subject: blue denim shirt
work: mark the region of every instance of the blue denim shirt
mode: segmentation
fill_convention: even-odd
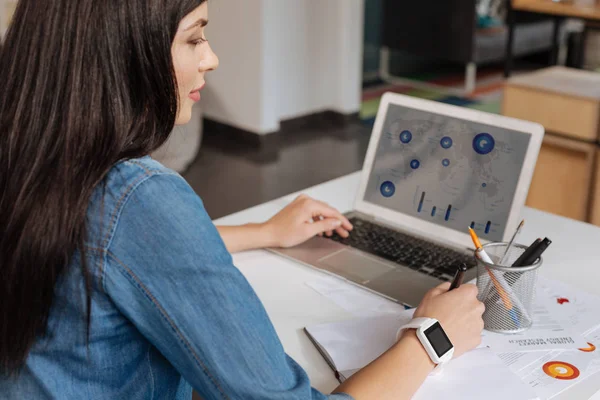
[[[232,263],[232,259],[199,198],[182,177],[148,157],[116,164],[91,198],[88,215],[87,257],[92,278],[90,332],[87,336],[85,312],[86,297],[81,271],[81,255],[77,253],[67,271],[57,283],[46,336],[34,345],[23,369],[18,377],[0,379],[0,399],[191,399],[192,386],[205,400],[218,399],[351,399],[345,394],[325,395],[312,388],[304,370],[286,354],[260,301],[244,277]]]

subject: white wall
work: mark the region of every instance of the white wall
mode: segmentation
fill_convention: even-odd
[[[13,14],[16,8],[17,0],[0,0],[0,40],[4,35],[8,27]]]
[[[208,37],[221,62],[220,68],[208,76],[206,94],[203,98],[205,113],[207,117],[259,134],[266,134],[279,130],[279,121],[325,110],[332,110],[344,113],[358,112],[360,105],[364,0],[228,0],[210,2]]]

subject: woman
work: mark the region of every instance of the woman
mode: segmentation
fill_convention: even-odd
[[[173,399],[190,399],[192,386],[206,399],[397,399],[410,397],[434,367],[413,331],[407,331],[394,347],[327,397],[312,388],[305,372],[285,354],[266,313],[251,287],[233,265],[229,252],[268,246],[291,246],[318,234],[335,230],[345,237],[351,229],[349,222],[333,208],[303,196],[266,223],[216,230],[197,196],[180,176],[146,156],[165,142],[174,125],[189,122],[192,104],[199,100],[206,73],[219,65],[203,33],[209,13],[204,0],[20,0],[0,56],[0,73],[6,85],[0,96],[0,224],[0,397],[4,399]],[[449,293],[444,285],[429,292],[415,314],[439,319],[453,343],[457,356],[480,343],[482,305],[476,299],[474,286],[467,285]]]

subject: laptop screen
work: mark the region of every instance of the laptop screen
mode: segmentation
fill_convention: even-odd
[[[377,148],[374,163],[365,194],[364,200],[371,203],[465,233],[471,225],[481,237],[491,241],[502,240],[511,207],[530,139],[529,134],[431,113],[390,104]]]

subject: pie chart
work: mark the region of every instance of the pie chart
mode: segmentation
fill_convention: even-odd
[[[559,380],[571,380],[575,379],[580,376],[580,371],[576,367],[571,364],[565,362],[557,361],[550,361],[543,365],[542,369],[546,375]]]
[[[589,342],[586,343],[590,346],[585,348],[581,348],[577,349],[583,352],[594,352],[596,350],[596,346],[593,344]]]

